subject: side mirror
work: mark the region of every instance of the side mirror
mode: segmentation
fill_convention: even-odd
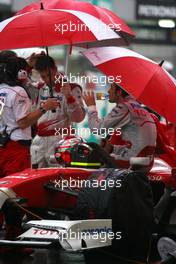
[[[149,172],[151,168],[150,169],[150,165],[152,161],[150,157],[134,157],[130,158],[130,169],[134,171],[138,171],[142,173],[146,173],[145,174]]]
[[[147,157],[133,157],[131,158],[130,159],[130,164],[132,167],[135,166],[149,166],[151,162],[151,158]]]

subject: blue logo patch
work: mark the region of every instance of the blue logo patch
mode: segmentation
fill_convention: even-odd
[[[0,93],[0,97],[3,96],[1,97],[6,97],[7,95],[7,93],[3,92],[5,93]]]
[[[60,101],[64,100],[63,99],[63,97],[58,95],[56,98]]]
[[[141,110],[142,106],[139,104],[131,103],[131,106],[134,108],[140,108]]]
[[[99,234],[103,232],[105,233],[109,233],[112,232],[112,228],[110,228],[108,227],[107,229],[106,225],[104,228],[97,228],[85,229],[81,231],[85,233],[95,234]]]
[[[42,101],[46,101],[49,97],[50,98],[49,96],[45,96],[41,95],[40,98]],[[58,101],[62,101],[63,99],[63,97],[58,95],[59,96],[55,96],[52,98],[56,98]]]

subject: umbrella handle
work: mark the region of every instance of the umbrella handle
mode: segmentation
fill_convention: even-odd
[[[48,64],[47,62],[48,66],[49,78],[49,89],[50,97],[53,98],[54,97],[53,94],[52,82],[51,77],[51,70],[49,66],[49,59],[48,60]],[[46,45],[45,49],[46,49],[47,58],[49,58],[49,56],[48,48]],[[56,110],[54,109],[50,111],[52,111],[52,113],[56,113]]]
[[[70,46],[67,46],[66,44],[65,48],[65,52],[64,65],[64,73],[66,77],[68,73],[68,66],[70,51]]]

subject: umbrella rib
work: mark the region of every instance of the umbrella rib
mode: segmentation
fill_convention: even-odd
[[[144,92],[144,91],[146,88],[154,78],[157,73],[161,68],[158,64],[158,67],[155,71],[152,76],[147,83],[144,88],[139,97],[139,101],[140,101],[140,97],[142,97],[142,95]],[[150,108],[155,111],[157,111],[151,107],[148,108]]]

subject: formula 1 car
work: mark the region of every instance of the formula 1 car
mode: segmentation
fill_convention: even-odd
[[[49,168],[31,169],[27,169],[21,172],[10,175],[0,179],[0,208],[2,209],[3,205],[11,201],[11,199],[20,203],[24,203],[24,199],[27,203],[28,209],[38,214],[42,217],[52,219],[58,219],[59,217],[57,213],[66,211],[75,207],[77,199],[77,195],[82,182],[90,177],[92,173],[100,170],[98,169],[91,169],[67,167],[65,168],[58,167],[60,168]],[[176,189],[176,178],[175,171],[164,161],[158,158],[155,158],[154,164],[148,176],[153,186],[154,190],[159,186],[159,193],[156,194],[156,204],[159,200],[163,193],[165,186]]]
[[[4,208],[12,200],[22,202],[27,201],[28,208],[38,213],[42,217],[56,219],[61,218],[57,214],[57,208],[60,210],[68,210],[75,207],[77,195],[80,188],[80,183],[85,180],[94,172],[99,171],[99,167],[103,164],[111,168],[115,168],[116,164],[103,149],[94,143],[90,143],[87,145],[82,141],[80,145],[75,141],[71,161],[69,164],[73,167],[62,167],[34,169],[27,169],[21,172],[5,177],[0,180],[0,209]],[[68,166],[68,160],[64,160],[64,165]],[[68,158],[68,153],[64,152],[64,157]],[[84,164],[88,168],[81,168]],[[92,146],[95,149],[92,151]],[[67,146],[68,142],[66,142]]]
[[[86,169],[75,167],[66,167],[38,169],[29,169],[1,179],[0,184],[1,208],[5,216],[10,217],[10,221],[19,209],[25,210],[29,221],[31,214],[33,220],[37,214],[37,219],[50,219],[52,220],[30,221],[27,225],[33,227],[28,231],[21,234],[17,241],[1,240],[0,245],[6,246],[37,247],[49,247],[55,244],[67,250],[73,250],[90,249],[100,247],[110,246],[113,240],[111,236],[116,235],[115,242],[118,242],[122,228],[125,235],[127,232],[134,241],[134,234],[137,241],[144,241],[143,236],[148,235],[144,227],[145,223],[149,220],[151,222],[153,217],[151,204],[148,202],[150,198],[150,187],[146,176],[142,175],[138,178],[138,174],[130,170],[120,169],[116,169],[116,164],[112,158],[95,143],[86,144],[83,142],[80,144],[75,144],[73,150],[71,159],[70,160],[67,153],[65,162],[71,161],[71,165],[91,167],[92,168]],[[140,190],[137,194],[135,198],[131,203],[129,210],[127,212],[125,204],[117,213],[124,211],[116,219],[120,220],[122,227],[113,220],[113,215],[116,211],[116,203],[122,199],[124,204],[128,203],[133,186],[135,190],[138,186]],[[134,207],[138,211],[144,207],[144,214],[135,216],[142,225],[141,227],[142,233],[136,234],[136,222],[131,220],[129,216],[133,214]],[[76,239],[65,238],[69,230],[76,230],[75,234],[82,233],[86,230],[89,235],[85,237]],[[116,191],[120,185],[124,178],[124,187],[126,190],[126,195],[121,191]],[[90,186],[84,188],[78,184],[90,182]],[[138,199],[143,199],[144,196],[148,198],[138,206]],[[117,201],[110,202],[111,194],[115,195]],[[125,218],[130,220],[130,225],[122,220]],[[115,188],[109,187],[114,179]],[[81,203],[80,210],[75,210],[78,206],[78,201]],[[109,168],[96,168],[102,164]],[[104,242],[101,242],[103,235],[107,237]],[[144,217],[145,221],[140,221],[139,217]],[[91,210],[87,210],[86,205],[88,205]],[[114,204],[113,209],[108,206]],[[93,187],[98,183],[97,189]],[[58,151],[56,156],[60,158]],[[101,184],[107,184],[108,188]],[[98,239],[92,239],[96,235]],[[124,223],[127,228],[123,228]],[[145,207],[147,212],[145,216]],[[125,217],[126,213],[130,215]],[[129,242],[133,245],[133,241]],[[61,236],[63,233],[64,239]],[[95,208],[91,209],[93,205]],[[58,232],[59,236],[55,234]]]
[[[58,245],[67,250],[79,250],[89,248],[105,246],[110,246],[113,240],[109,239],[105,243],[101,243],[100,239],[101,232],[108,234],[112,228],[111,218],[102,220],[93,219],[75,221],[72,212],[76,205],[80,187],[78,183],[82,180],[88,179],[92,173],[96,173],[101,170],[96,168],[97,161],[93,155],[93,162],[86,162],[93,164],[91,169],[67,167],[61,168],[28,169],[22,172],[8,176],[0,180],[0,205],[2,210],[6,210],[10,203],[21,204],[27,204],[28,215],[31,211],[37,215],[45,219],[56,219],[54,220],[48,220],[32,221],[28,222],[27,227],[32,226],[29,230],[20,236],[20,241],[0,241],[0,245],[10,245],[32,247],[50,247],[56,245]],[[176,189],[176,184],[175,171],[163,160],[156,158],[153,167],[148,175],[148,177],[152,183],[162,185],[160,186],[161,193],[156,201],[162,196],[165,185],[169,188]],[[71,227],[76,230],[77,234],[88,229],[90,234],[88,239],[80,239],[72,241],[69,239],[60,239],[61,234],[66,234]],[[115,168],[116,166],[106,153],[102,152],[97,145],[96,150],[99,156],[101,151],[101,159],[98,159],[98,163],[102,163],[107,164],[108,167]],[[97,229],[102,231],[98,232],[98,238],[95,242],[91,236],[96,235],[91,231]],[[54,221],[57,219],[64,219],[67,215],[72,221]],[[77,184],[71,187],[67,184],[73,182]],[[77,167],[79,164],[83,165],[83,162],[76,162]],[[81,152],[76,149],[76,153]],[[172,214],[172,219],[173,221],[174,216]]]
[[[118,243],[118,249],[129,243],[129,248],[128,253],[132,254],[138,248],[132,249],[137,241],[139,248],[139,253],[142,254],[141,247],[145,256],[149,241],[153,218],[152,201],[149,183],[146,176],[131,171],[121,170],[113,168],[108,169],[104,168],[94,172],[89,179],[91,186],[80,188],[75,206],[77,210],[71,207],[72,211],[63,209],[65,215],[75,220],[70,221],[52,220],[41,220],[29,221],[27,225],[30,229],[26,232],[21,234],[16,241],[1,240],[0,245],[6,246],[33,247],[44,247],[48,248],[53,247],[62,248],[68,251],[73,250],[83,250],[110,246],[115,250]],[[6,201],[2,208],[5,214],[7,209],[13,210]],[[75,194],[70,190],[66,190],[64,194],[70,197]],[[53,216],[54,211],[50,206],[50,214],[46,217]],[[146,225],[150,226],[146,231]],[[95,183],[99,184],[95,188]],[[71,234],[75,235],[72,239]],[[123,238],[120,236],[123,232]],[[138,213],[142,210],[142,214]],[[137,187],[140,190],[137,192]],[[134,195],[131,197],[131,192]],[[59,215],[56,216],[59,220]],[[129,198],[131,200],[129,205]],[[137,221],[139,222],[136,226]]]

